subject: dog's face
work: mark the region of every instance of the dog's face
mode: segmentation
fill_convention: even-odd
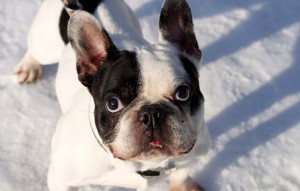
[[[95,121],[99,135],[115,157],[125,160],[152,161],[160,161],[168,158],[187,154],[193,147],[199,134],[199,129],[203,119],[203,97],[199,87],[197,64],[200,60],[201,56],[193,30],[193,25],[190,10],[186,2],[182,1],[166,0],[162,9],[160,20],[160,28],[162,37],[165,43],[140,47],[136,47],[135,51],[119,50],[115,47],[108,34],[103,30],[92,16],[84,12],[77,12],[71,18],[68,31],[71,44],[77,54],[77,67],[79,79],[89,90],[94,100],[95,106]]]
[[[155,158],[162,158],[181,155],[187,153],[192,149],[198,134],[198,124],[196,119],[202,118],[202,107],[203,97],[199,89],[197,71],[192,62],[184,56],[179,54],[171,48],[163,46],[151,46],[153,47],[143,48],[136,52],[122,51],[117,59],[103,64],[102,68],[97,76],[97,83],[94,83],[91,91],[96,105],[95,114],[96,122],[100,134],[102,138],[116,157],[123,159],[134,159],[143,160]]]

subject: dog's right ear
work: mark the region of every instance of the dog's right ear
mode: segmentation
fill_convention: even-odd
[[[97,71],[101,66],[105,60],[109,58],[109,55],[118,53],[118,51],[105,30],[100,26],[98,22],[94,17],[94,16],[84,11],[76,11],[71,17],[68,26],[68,37],[71,44],[76,54],[77,60],[77,66],[78,77],[82,84],[90,89]]]

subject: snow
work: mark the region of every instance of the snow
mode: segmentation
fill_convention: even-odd
[[[202,159],[194,169],[193,178],[209,191],[225,190],[223,191],[262,190],[267,191],[282,190],[295,191],[300,190],[300,65],[300,2],[296,0],[277,0],[269,1],[251,0],[244,1],[224,0],[189,0],[194,17],[194,21],[197,38],[204,55],[200,72],[200,86],[205,96],[206,102],[206,120],[212,136],[212,142],[209,154]],[[54,82],[57,66],[53,65],[43,67],[43,79],[37,83],[29,85],[18,85],[12,73],[13,68],[26,51],[26,34],[31,21],[41,2],[36,0],[15,0],[7,1],[1,0],[0,19],[0,130],[0,191],[29,191],[46,190],[46,177],[49,160],[50,143],[60,112],[55,93]],[[152,27],[157,26],[161,1],[155,0],[126,0],[137,15],[141,23],[144,35],[151,42],[158,42],[158,27]],[[95,185],[81,190],[100,190]],[[122,190],[118,188],[101,188],[105,190]]]

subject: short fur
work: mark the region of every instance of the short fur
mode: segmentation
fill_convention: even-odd
[[[186,169],[197,161],[199,157],[207,152],[210,138],[204,120],[204,97],[200,90],[198,68],[201,57],[201,53],[194,33],[191,12],[189,7],[185,0],[165,0],[161,13],[159,27],[161,31],[161,39],[159,44],[153,45],[149,43],[143,38],[139,24],[132,12],[123,0],[106,0],[89,10],[95,10],[94,16],[84,11],[76,11],[71,17],[67,29],[69,44],[64,45],[67,41],[65,37],[61,38],[65,26],[60,13],[63,7],[61,0],[45,0],[32,25],[29,35],[28,51],[19,65],[20,69],[24,65],[36,68],[38,63],[48,64],[59,60],[59,67],[56,80],[56,89],[59,102],[63,113],[53,137],[51,151],[51,162],[48,175],[48,186],[51,191],[69,191],[81,186],[92,184],[109,185],[133,188],[144,189],[168,177],[171,172],[171,189],[190,190],[203,190],[180,169]],[[49,23],[49,29],[43,23]],[[59,24],[63,27],[59,30]]]
[[[63,8],[61,12],[61,14],[59,20],[59,29],[61,37],[64,43],[67,44],[69,41],[67,33],[67,28],[68,22],[70,18],[70,17],[66,10]],[[79,0],[79,3],[83,6],[83,10],[87,11],[88,12],[93,14],[97,7],[99,3],[100,3],[104,0],[87,0],[89,1],[83,0]]]

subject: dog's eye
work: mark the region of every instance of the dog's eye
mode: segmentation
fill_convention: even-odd
[[[190,89],[189,87],[185,85],[183,85],[179,86],[176,90],[175,95],[175,99],[178,101],[184,102],[188,100],[190,97]]]
[[[106,107],[108,110],[109,111],[112,113],[118,112],[119,111],[124,108],[124,107],[121,102],[117,97],[110,97],[106,102]]]

